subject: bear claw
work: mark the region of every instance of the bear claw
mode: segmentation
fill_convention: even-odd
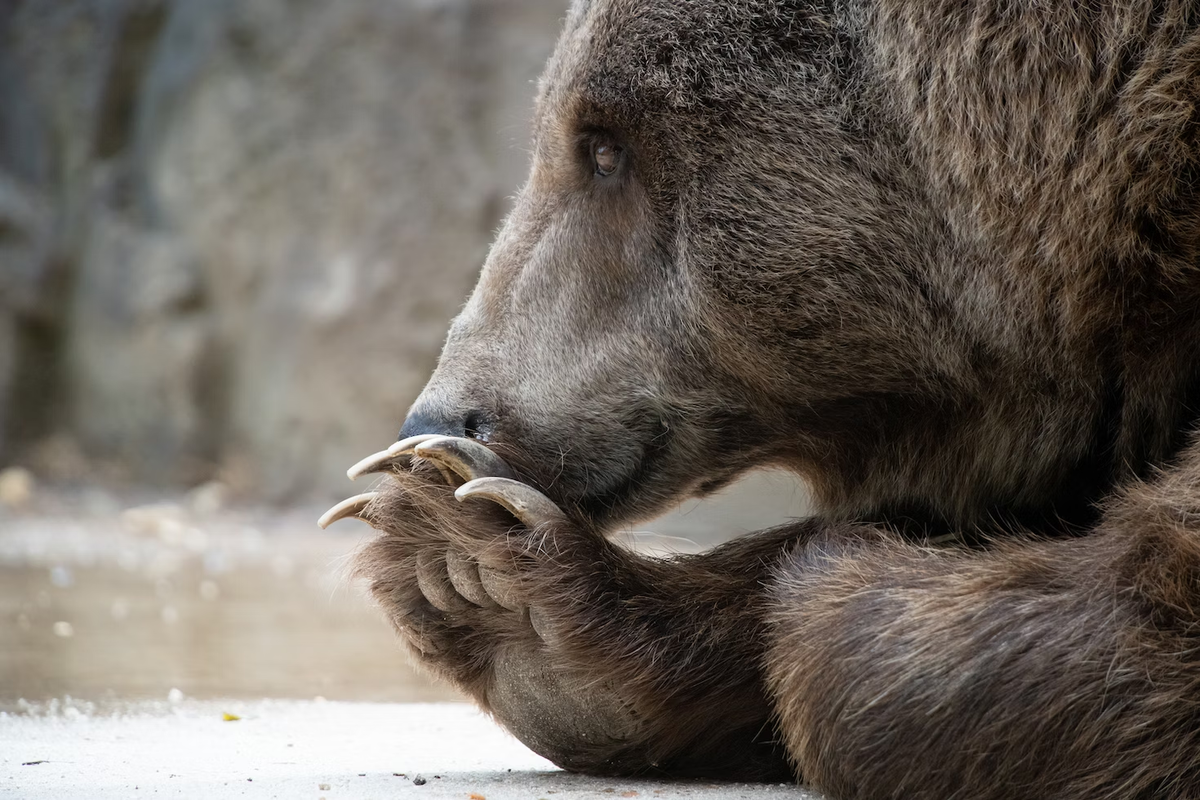
[[[432,460],[441,468],[448,468],[465,482],[484,477],[514,478],[513,473],[506,463],[498,456],[477,440],[460,437],[440,436],[418,443],[413,449],[413,455]],[[447,475],[448,480],[452,477]],[[444,475],[446,470],[442,469]]]
[[[454,496],[461,502],[474,496],[490,500],[504,507],[515,517],[532,530],[550,522],[562,522],[566,520],[565,514],[555,504],[539,491],[528,485],[515,480],[499,477],[485,477],[472,480],[457,489]]]
[[[347,470],[347,476],[352,480],[370,474],[385,472],[397,466],[405,465],[415,456],[433,461],[449,482],[456,483],[455,474],[463,481],[468,481],[481,477],[514,477],[508,465],[484,445],[472,439],[434,434],[423,434],[404,439],[381,451],[365,458]]]
[[[416,447],[430,440],[441,438],[448,438],[435,434],[422,434],[398,441],[385,450],[368,456],[347,470],[347,477],[354,480],[365,475],[388,471],[395,466],[408,464]]]
[[[366,521],[361,515],[368,505],[379,496],[377,492],[370,492],[351,497],[342,501],[331,508],[318,520],[318,525],[324,530],[337,521],[347,518],[354,518]]]

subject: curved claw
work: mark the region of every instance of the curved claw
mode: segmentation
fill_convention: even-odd
[[[364,475],[387,471],[394,466],[406,463],[411,458],[414,448],[423,443],[432,439],[445,438],[435,434],[423,434],[404,439],[395,443],[388,448],[365,458],[353,466],[347,471],[347,475],[352,481]]]
[[[563,521],[567,518],[558,507],[542,493],[524,483],[511,479],[499,477],[486,477],[473,480],[458,488],[454,496],[460,501],[473,497],[481,497],[492,501],[502,506],[529,528],[536,528],[546,523]]]
[[[335,522],[348,517],[363,519],[361,515],[367,506],[378,497],[378,493],[370,492],[349,498],[330,508],[318,521],[318,525],[323,529],[327,528]]]
[[[453,471],[465,482],[484,477],[515,478],[514,473],[502,459],[477,440],[460,437],[444,436],[437,436],[417,444],[412,450],[415,456],[432,460],[436,463]]]

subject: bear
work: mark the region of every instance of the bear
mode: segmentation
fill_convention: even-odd
[[[357,516],[380,531],[356,556],[356,571],[419,663],[462,690],[528,746],[567,769],[595,774],[799,781],[839,800],[891,798],[1194,798],[1200,796],[1200,387],[1200,2],[1137,0],[1119,4],[952,0],[575,0],[537,92],[530,173],[486,260],[477,286],[451,328],[435,372],[403,422],[399,442],[352,467],[351,476],[383,475],[380,489],[340,502],[320,522]],[[692,555],[652,559],[614,545],[605,534],[765,465],[793,470],[813,487],[814,515]]]

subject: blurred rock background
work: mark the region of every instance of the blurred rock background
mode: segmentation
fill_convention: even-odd
[[[490,240],[527,168],[525,144],[535,80],[558,32],[566,0],[0,0],[0,466],[22,464],[49,481],[192,487],[217,479],[244,497],[275,502],[338,497],[348,490],[345,467],[389,442],[434,364],[448,322],[468,293]]]
[[[537,77],[559,31],[566,0],[0,0],[0,716],[46,700],[72,714],[94,702],[191,697],[314,697],[377,700],[425,700],[455,696],[412,670],[381,616],[349,587],[344,565],[368,530],[350,521],[321,534],[314,523],[325,503],[356,491],[343,474],[348,465],[389,443],[434,365],[448,323],[467,296],[493,235],[527,169],[528,124]],[[792,479],[758,476],[721,498],[691,503],[627,536],[629,545],[653,552],[690,550],[803,513],[805,491]]]

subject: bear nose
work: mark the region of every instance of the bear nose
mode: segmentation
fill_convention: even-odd
[[[431,434],[460,437],[485,438],[489,426],[483,413],[477,410],[461,410],[440,406],[419,404],[411,409],[400,430],[399,439],[402,440],[416,435]]]

